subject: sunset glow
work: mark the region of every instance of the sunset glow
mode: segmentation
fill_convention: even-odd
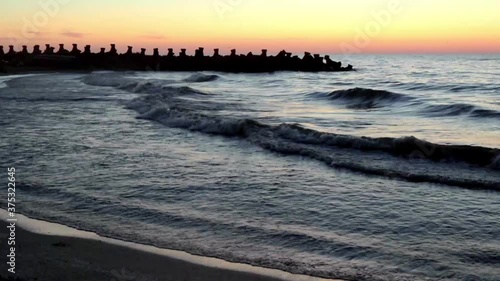
[[[142,1],[120,0],[89,0],[85,1],[69,0],[3,1],[2,8],[0,45],[14,45],[18,48],[23,45],[70,43],[91,44],[95,52],[100,47],[108,47],[110,43],[116,43],[120,51],[125,50],[127,45],[132,45],[137,49],[144,46],[150,53],[152,48],[159,47],[164,54],[167,48],[187,48],[191,53],[196,47],[220,48],[226,53],[234,47],[241,52],[259,52],[261,48],[267,48],[274,52],[283,49],[295,52],[311,51],[325,53],[485,53],[500,52],[500,1],[494,0],[468,1],[443,0],[439,1],[381,0],[336,1],[328,0],[286,0],[265,1],[261,0],[194,0],[182,1],[146,0]]]

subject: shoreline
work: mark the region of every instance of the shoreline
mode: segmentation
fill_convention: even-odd
[[[81,280],[112,281],[138,280],[142,281],[179,280],[185,281],[236,280],[276,281],[281,280],[306,281],[342,281],[294,274],[279,270],[259,267],[246,264],[234,263],[211,257],[196,256],[185,252],[160,248],[101,236],[96,233],[80,230],[60,224],[30,218],[20,214],[16,214],[17,221],[16,226],[16,276],[7,272],[8,266],[5,262],[0,263],[0,278],[18,278],[23,281],[35,280],[40,281],[52,281],[61,280],[76,281]],[[0,217],[2,221],[2,229],[6,229],[7,210],[0,209]],[[0,243],[0,247],[2,259],[6,259],[7,249],[7,243]]]

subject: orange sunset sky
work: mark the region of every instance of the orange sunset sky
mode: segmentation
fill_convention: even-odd
[[[93,52],[112,43],[117,44],[120,51],[124,51],[127,45],[133,45],[136,51],[141,47],[148,48],[148,53],[157,46],[165,54],[167,48],[187,48],[191,54],[200,46],[210,49],[218,47],[225,53],[235,47],[240,52],[252,51],[257,54],[264,47],[274,52],[284,49],[298,53],[306,50],[324,53],[500,53],[500,1],[496,0],[350,0],[141,0],[3,0],[1,6],[0,29],[0,44],[17,46],[41,44],[76,43],[81,45],[92,44]]]

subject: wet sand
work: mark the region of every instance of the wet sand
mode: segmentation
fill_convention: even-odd
[[[45,281],[78,281],[82,280],[103,281],[124,281],[128,280],[143,281],[183,280],[181,281],[238,280],[272,281],[279,280],[316,281],[324,279],[292,274],[277,270],[261,268],[243,264],[231,263],[218,259],[191,255],[184,252],[162,249],[154,247],[102,237],[94,233],[82,231],[56,224],[31,219],[21,215],[17,215],[18,221],[16,227],[16,275],[8,274],[7,256],[6,223],[7,213],[0,209],[2,242],[0,246],[0,280],[11,280],[6,278],[11,278],[26,281],[30,280]]]

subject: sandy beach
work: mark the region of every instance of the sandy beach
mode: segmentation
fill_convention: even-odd
[[[61,225],[31,219],[21,215],[17,215],[18,221],[16,228],[16,276],[7,272],[8,266],[6,262],[0,263],[0,280],[75,281],[83,280],[104,281],[120,281],[131,280],[144,281],[183,280],[187,281],[204,280],[252,280],[265,281],[284,280],[310,281],[328,280],[313,277],[296,275],[277,270],[260,268],[242,264],[231,263],[213,258],[195,256],[184,252],[163,249],[102,237],[94,233],[82,231]],[[7,248],[6,240],[2,239],[1,250],[2,260],[6,260]],[[5,210],[0,210],[0,216],[2,220],[2,233],[6,228],[6,214]]]

